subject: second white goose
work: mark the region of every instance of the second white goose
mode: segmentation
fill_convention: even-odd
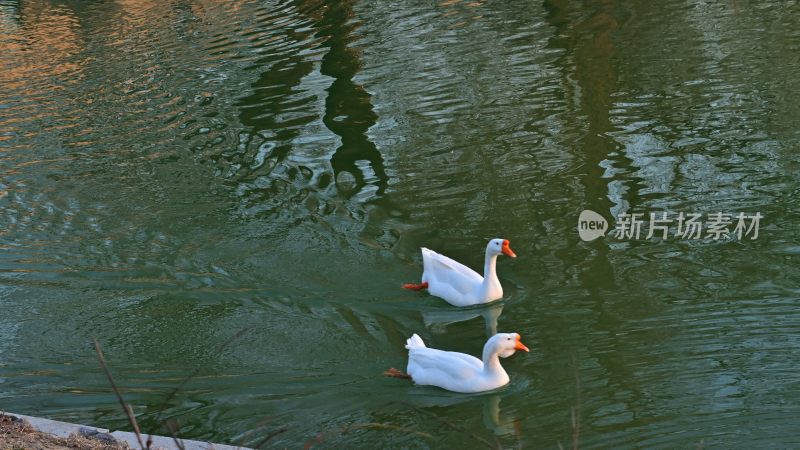
[[[450,258],[423,247],[421,250],[423,258],[423,274],[420,284],[405,284],[404,288],[418,290],[427,288],[430,294],[441,298],[453,305],[461,307],[486,303],[501,299],[504,291],[496,274],[496,264],[497,256],[501,254],[516,257],[509,245],[509,240],[498,238],[489,241],[485,252],[484,277],[468,267]]]
[[[409,352],[407,375],[395,369],[389,369],[385,374],[389,376],[412,379],[417,385],[434,385],[454,392],[471,393],[487,391],[501,387],[509,382],[510,378],[500,363],[499,358],[512,356],[517,350],[528,352],[528,348],[521,342],[520,335],[516,333],[499,333],[490,338],[484,345],[482,359],[463,353],[444,351],[426,347],[421,338],[415,334],[408,339],[406,346]]]

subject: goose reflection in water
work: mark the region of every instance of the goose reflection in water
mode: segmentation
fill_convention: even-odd
[[[426,327],[439,334],[444,333],[447,326],[459,322],[468,321],[478,317],[483,317],[484,321],[487,338],[497,334],[498,318],[502,313],[504,306],[503,301],[499,301],[488,304],[475,307],[461,308],[458,309],[450,308],[438,310],[430,310],[422,312],[423,319]]]
[[[240,121],[251,129],[248,133],[253,141],[268,140],[261,145],[252,165],[240,169],[239,176],[243,181],[248,182],[266,174],[269,179],[295,173],[292,169],[273,172],[280,164],[296,164],[291,160],[294,154],[313,167],[300,168],[315,172],[306,176],[309,184],[303,188],[318,192],[326,202],[330,198],[329,182],[331,178],[339,195],[348,200],[365,203],[382,197],[389,183],[382,155],[367,135],[368,129],[375,125],[378,117],[371,103],[371,95],[352,78],[363,68],[359,51],[351,46],[358,23],[354,21],[353,1],[328,1],[317,3],[290,1],[297,22],[309,24],[296,30],[278,28],[281,39],[294,42],[305,47],[327,48],[319,67],[319,73],[334,79],[325,90],[325,109],[323,114],[316,106],[317,94],[302,88],[305,79],[312,77],[317,62],[301,53],[281,54],[279,50],[268,53],[256,63],[267,68],[252,86],[253,93],[240,100]],[[330,169],[321,158],[314,153],[320,147],[314,146],[304,150],[300,142],[316,142],[321,135],[307,141],[302,135],[315,127],[321,113],[324,127],[339,138],[339,145],[329,157]]]
[[[353,35],[357,24],[353,20],[353,1],[328,1],[320,25],[327,39],[323,46],[330,48],[322,59],[320,73],[335,78],[327,92],[323,122],[326,127],[341,138],[341,144],[330,158],[336,184],[340,192],[349,198],[363,191],[369,183],[373,187],[374,195],[364,192],[362,196],[370,197],[382,195],[388,185],[382,156],[375,145],[367,137],[367,130],[376,124],[377,116],[372,107],[370,94],[361,86],[353,81],[353,77],[358,73],[362,65],[358,50],[347,46],[354,40]]]
[[[503,413],[500,407],[503,397],[502,393],[508,389],[503,389],[488,394],[466,395],[460,395],[438,391],[434,392],[426,389],[422,392],[412,393],[409,397],[410,403],[413,407],[424,409],[426,413],[436,416],[435,411],[428,410],[428,408],[440,408],[458,405],[464,406],[468,403],[475,403],[480,399],[484,426],[496,436],[520,436],[520,419],[511,415]]]

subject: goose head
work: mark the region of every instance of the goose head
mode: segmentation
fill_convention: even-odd
[[[498,333],[489,340],[486,344],[492,346],[493,350],[497,351],[499,356],[505,358],[512,356],[518,349],[529,353],[529,348],[524,345],[521,341],[521,336],[517,333]]]
[[[500,238],[496,238],[489,241],[487,248],[487,253],[493,256],[496,255],[504,254],[513,258],[517,255],[512,251],[510,247],[509,240]]]

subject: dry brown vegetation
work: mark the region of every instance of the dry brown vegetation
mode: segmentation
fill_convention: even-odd
[[[67,438],[59,437],[40,432],[23,420],[9,415],[0,415],[0,450],[104,450],[131,450],[127,443],[109,443],[96,439],[75,434]]]

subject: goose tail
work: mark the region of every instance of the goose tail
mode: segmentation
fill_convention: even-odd
[[[411,349],[420,348],[427,348],[422,340],[417,334],[413,334],[407,341],[405,348],[411,350]]]

